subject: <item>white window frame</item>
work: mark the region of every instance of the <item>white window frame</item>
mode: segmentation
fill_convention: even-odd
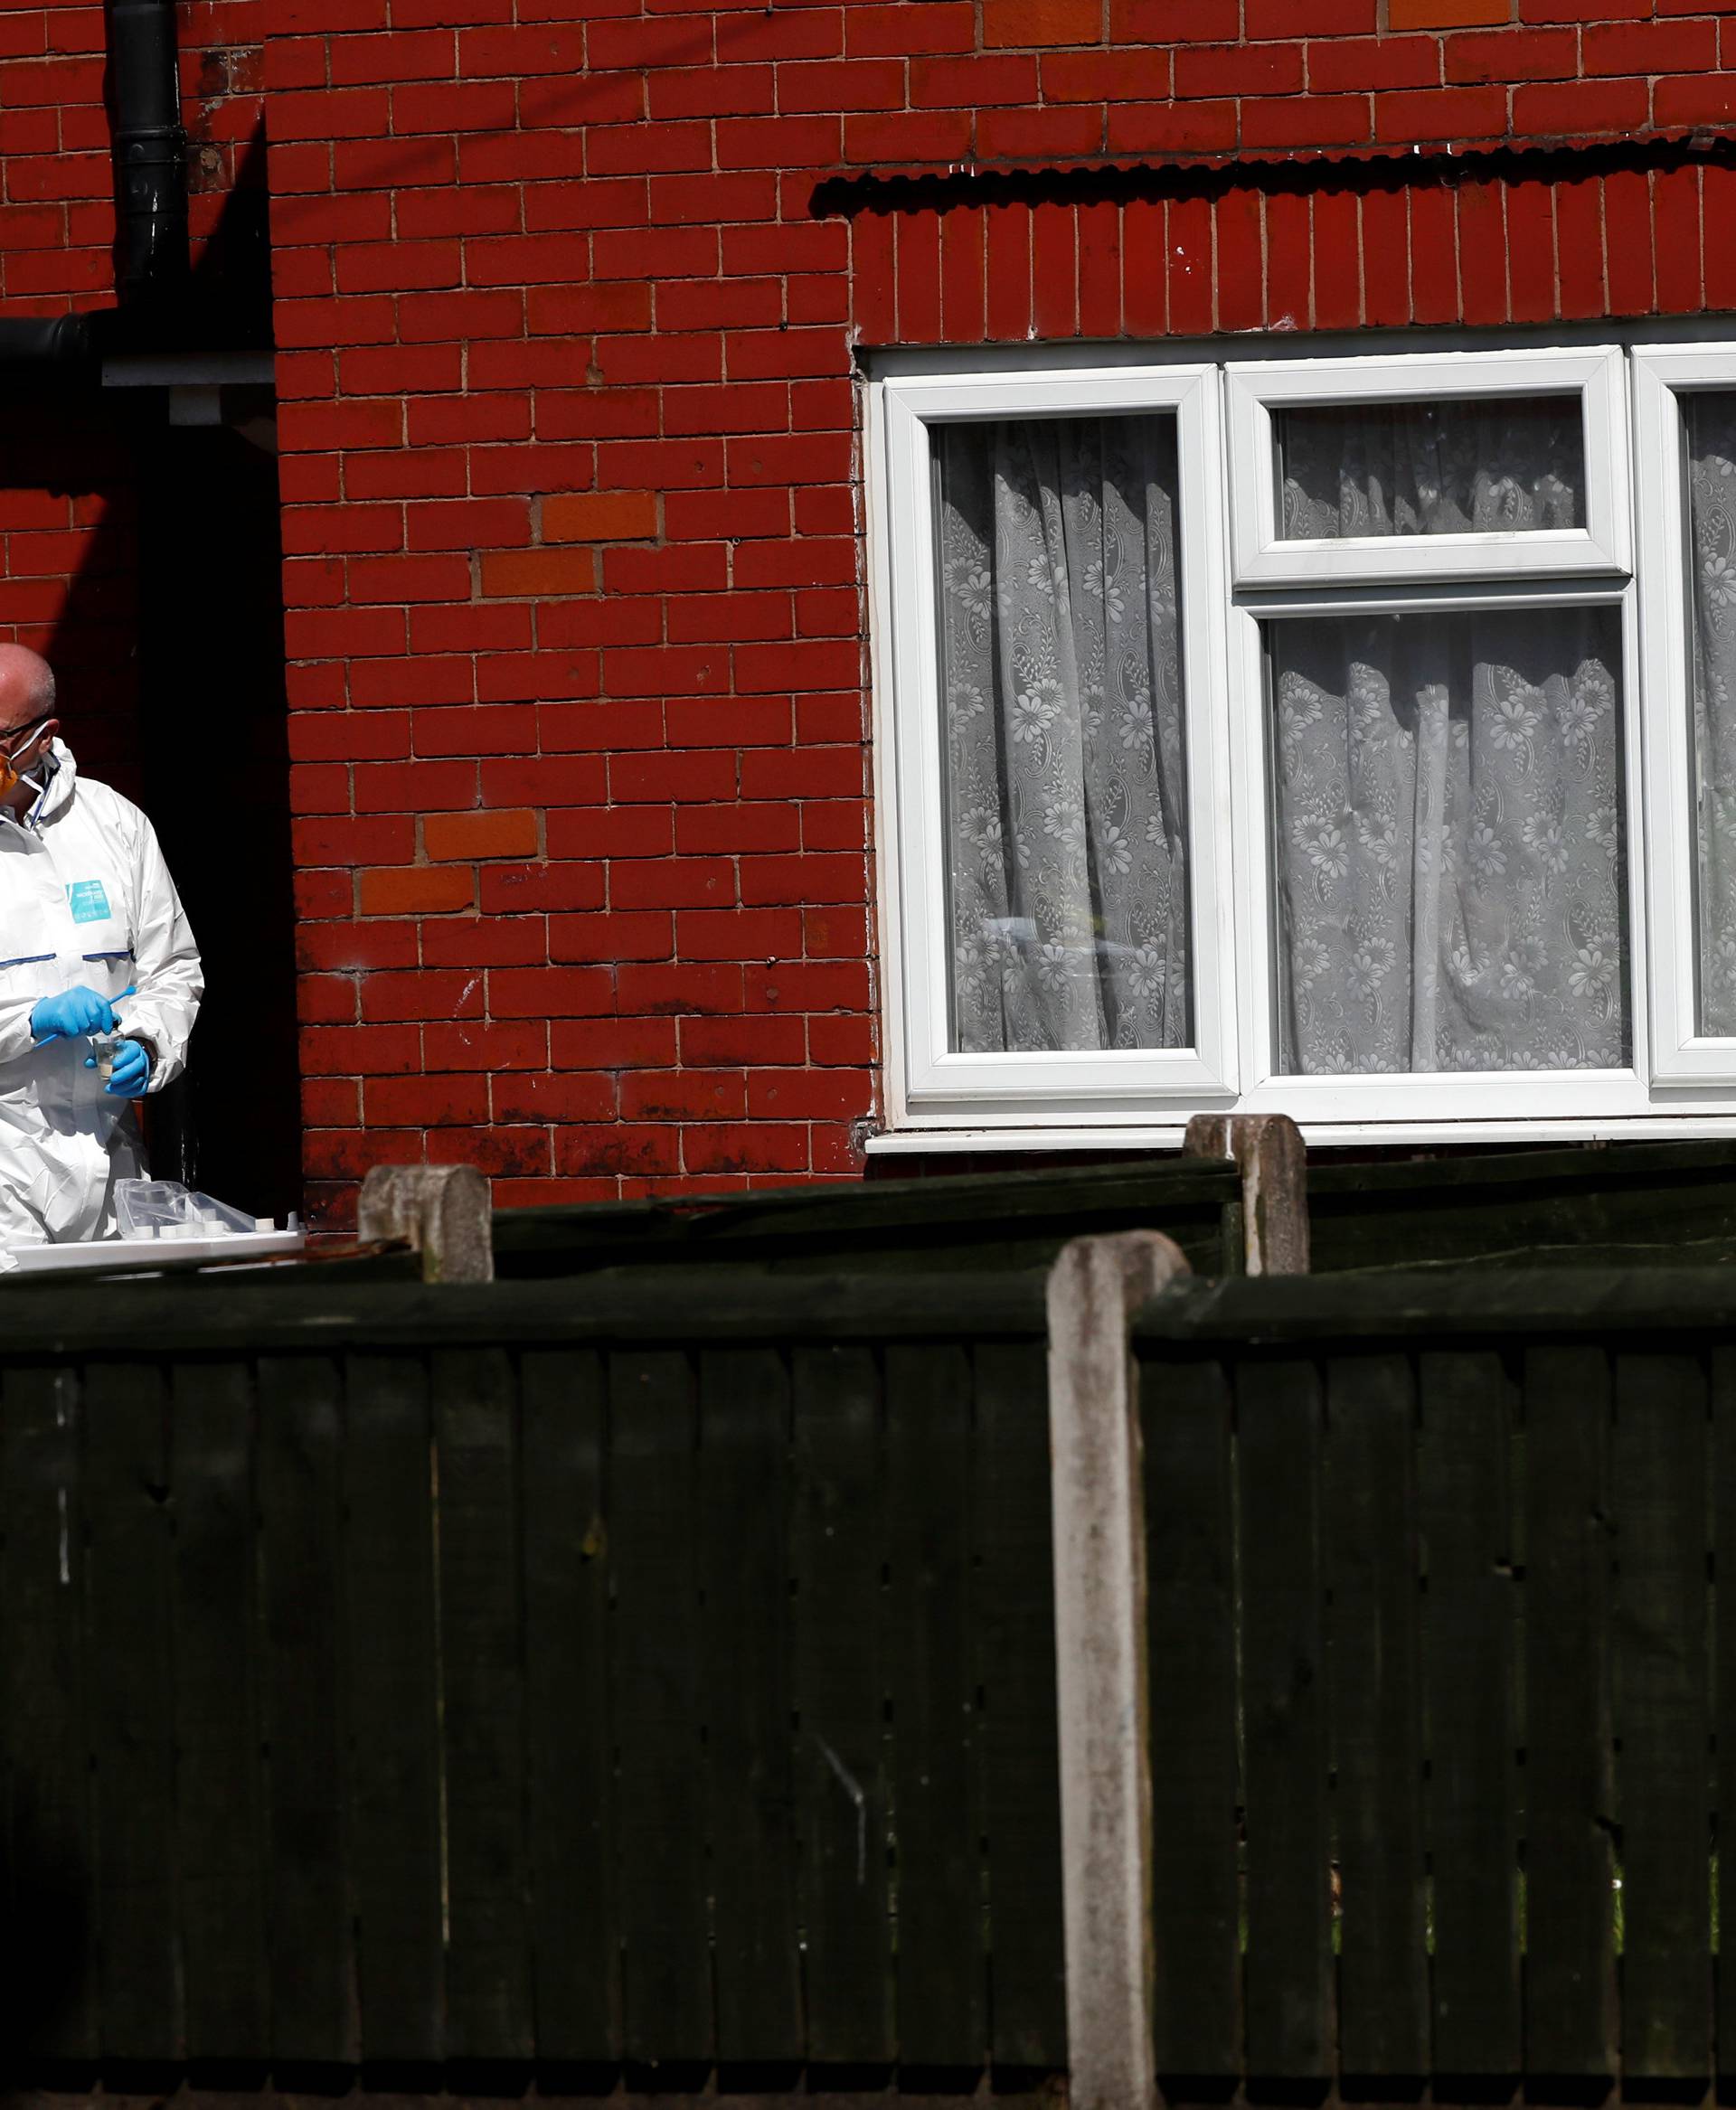
[[[992,370],[894,372],[866,387],[875,780],[887,1132],[870,1140],[871,1151],[1173,1145],[1192,1112],[1287,1112],[1315,1144],[1736,1135],[1736,1040],[1694,1041],[1695,938],[1679,391],[1736,385],[1736,331],[1722,344],[1474,350],[1271,362],[1248,358],[1246,341],[1137,364],[1017,366],[1017,353],[993,354]],[[1621,615],[1630,1064],[1601,1070],[1304,1077],[1277,1071],[1267,676],[1260,627],[1267,618],[1503,607],[1614,606]],[[1193,1050],[965,1055],[951,1052],[930,426],[937,421],[1117,413],[1170,409],[1177,415],[1195,1046]],[[1438,395],[1445,386],[1466,395],[1580,387],[1585,405],[1589,529],[1583,533],[1401,538],[1274,546],[1273,406]]]
[[[1697,821],[1692,728],[1689,592],[1694,555],[1688,533],[1684,433],[1680,398],[1704,389],[1736,390],[1736,344],[1700,344],[1637,347],[1633,354],[1636,480],[1639,546],[1650,558],[1639,581],[1645,685],[1658,705],[1646,715],[1646,755],[1656,841],[1678,846],[1677,855],[1654,858],[1647,874],[1652,940],[1651,1003],[1654,1023],[1654,1076],[1663,1084],[1736,1086],[1736,1038],[1703,1036],[1698,1032]]]
[[[1227,720],[1212,703],[1222,692],[1220,397],[1213,365],[929,377],[883,384],[874,394],[870,443],[883,459],[886,501],[880,529],[888,575],[902,590],[883,598],[882,673],[897,702],[888,739],[878,739],[882,863],[895,871],[894,944],[885,946],[889,1056],[896,1050],[898,1095],[909,1109],[942,1121],[967,1109],[986,1122],[1019,1126],[1063,1107],[1091,1125],[1232,1104],[1237,1091],[1233,929],[1224,845],[1228,832]],[[931,425],[938,422],[1118,415],[1166,411],[1175,419],[1179,477],[1181,647],[1186,755],[1194,1045],[1190,1049],[967,1054],[950,1049],[949,950],[941,773],[942,729],[937,622]]]
[[[1503,574],[1623,574],[1631,563],[1625,438],[1626,409],[1622,353],[1616,346],[1559,352],[1474,352],[1238,363],[1225,369],[1231,492],[1233,580],[1238,587],[1489,579]],[[1584,529],[1306,540],[1282,538],[1275,414],[1287,409],[1470,397],[1572,395],[1581,398],[1585,452]]]

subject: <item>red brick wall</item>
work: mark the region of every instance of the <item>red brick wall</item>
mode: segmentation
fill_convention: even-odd
[[[1672,0],[278,0],[266,37],[302,956],[307,1172],[334,1213],[368,1163],[407,1155],[481,1162],[507,1201],[860,1173],[853,1130],[875,1103],[864,645],[853,344],[1517,322],[1736,307],[1736,164],[1709,134],[1691,155],[1683,130],[1736,122],[1736,11]],[[936,184],[851,190],[850,177],[927,168]],[[0,33],[88,11],[0,11]],[[27,250],[0,225],[0,284]],[[70,206],[88,248],[103,208]],[[1110,162],[1106,181],[1057,172]]]

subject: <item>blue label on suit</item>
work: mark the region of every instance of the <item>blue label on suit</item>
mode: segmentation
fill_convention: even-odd
[[[81,924],[109,919],[110,910],[104,886],[97,880],[67,883],[66,890],[71,910],[75,922]]]

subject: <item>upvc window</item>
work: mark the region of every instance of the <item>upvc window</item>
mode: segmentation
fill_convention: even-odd
[[[1192,1111],[1288,1111],[1315,1139],[1736,1129],[1736,346],[1478,351],[891,376],[871,389],[880,839],[890,1127],[915,1143],[943,1130],[999,1143],[1122,1133],[1165,1140]]]

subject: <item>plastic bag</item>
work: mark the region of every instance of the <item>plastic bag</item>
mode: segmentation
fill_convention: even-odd
[[[115,1197],[120,1236],[124,1239],[174,1238],[207,1238],[255,1231],[255,1220],[231,1206],[175,1182],[126,1179],[116,1182]]]

